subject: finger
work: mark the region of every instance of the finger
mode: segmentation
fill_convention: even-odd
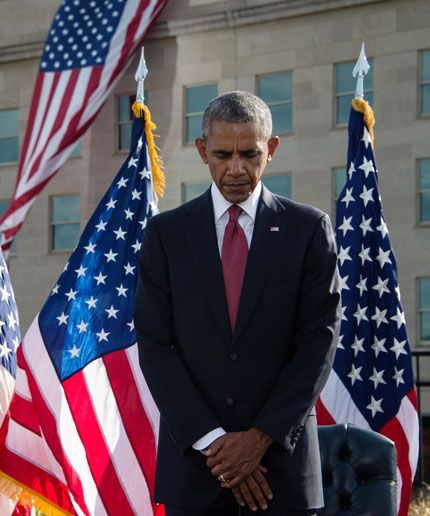
[[[240,491],[245,501],[249,508],[253,511],[257,511],[257,506],[255,501],[246,483],[242,482],[239,486]]]
[[[237,487],[232,489],[233,494],[238,504],[242,507],[244,507],[246,504],[241,492],[239,488]]]
[[[230,477],[232,478],[229,478],[228,474],[224,472],[224,478],[229,479],[228,482],[222,482],[221,487],[233,488],[238,486],[239,484],[243,482],[247,475],[242,474],[234,476],[231,473]]]
[[[261,464],[256,468],[263,473],[267,473],[268,471],[268,469]]]
[[[231,477],[235,476],[233,472],[230,471],[230,467],[228,463],[220,463],[211,468],[211,472],[213,475],[218,477],[219,475],[223,474],[226,479],[233,478]]]
[[[255,480],[258,484],[266,499],[271,500],[273,499],[273,494],[268,483],[266,479],[260,470],[257,469],[254,473],[253,476]]]
[[[247,485],[253,496],[262,510],[266,510],[268,508],[267,501],[259,485],[251,474],[245,481]]]
[[[204,454],[208,457],[215,455],[221,450],[224,445],[225,439],[221,438],[224,436],[221,437],[217,439],[212,443],[210,445],[204,452]]]

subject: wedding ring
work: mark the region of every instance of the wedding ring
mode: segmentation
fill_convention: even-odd
[[[223,483],[227,483],[228,482],[225,478],[223,474],[221,474],[219,478],[220,478],[220,479]]]

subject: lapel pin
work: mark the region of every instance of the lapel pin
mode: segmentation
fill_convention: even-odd
[[[271,226],[270,229],[271,232],[277,232],[279,231],[279,227],[277,226]]]

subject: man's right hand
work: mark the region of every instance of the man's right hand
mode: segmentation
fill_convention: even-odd
[[[236,487],[232,488],[232,491],[238,504],[243,507],[247,505],[253,511],[257,511],[258,507],[262,510],[266,510],[268,507],[267,501],[273,499],[273,494],[263,473],[267,473],[267,469],[260,464],[253,473],[252,473]]]

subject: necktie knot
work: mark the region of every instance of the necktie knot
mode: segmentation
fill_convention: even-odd
[[[241,209],[238,205],[233,205],[228,209],[229,215],[229,222],[237,222],[240,215],[242,211],[242,207]]]

